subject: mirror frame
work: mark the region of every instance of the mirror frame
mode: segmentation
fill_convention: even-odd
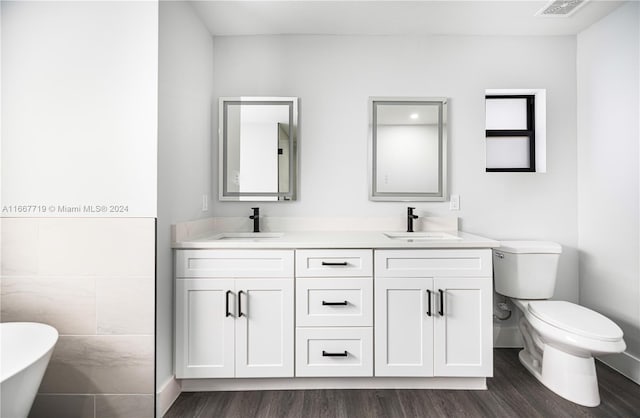
[[[298,105],[299,97],[220,97],[218,104],[219,123],[218,128],[218,196],[220,201],[251,202],[249,201],[272,202],[291,201],[296,200],[297,174],[297,145],[299,134]],[[230,192],[226,190],[227,178],[227,157],[226,153],[227,143],[227,131],[226,118],[228,105],[288,105],[290,126],[289,145],[290,154],[289,163],[289,192]],[[271,200],[259,199],[267,197],[277,197],[277,200]],[[240,200],[239,197],[253,198]]]
[[[369,104],[368,166],[369,182],[369,200],[374,201],[444,201],[448,200],[447,177],[448,164],[447,149],[448,125],[447,121],[448,113],[447,107],[448,99],[441,97],[369,97]],[[438,138],[439,144],[439,167],[438,192],[432,193],[388,192],[379,192],[376,188],[376,178],[377,174],[376,165],[377,152],[376,143],[377,114],[376,109],[377,104],[434,104],[439,106]]]

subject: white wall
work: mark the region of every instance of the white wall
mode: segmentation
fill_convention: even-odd
[[[640,5],[636,2],[630,2],[579,34],[577,49],[578,145],[578,245],[580,253],[580,303],[607,315],[624,329],[628,353],[640,358],[640,184],[639,180],[640,150]],[[636,361],[638,373],[635,379],[640,379],[640,362]]]
[[[213,49],[212,38],[187,2],[161,1],[160,7],[159,40],[160,44],[159,57],[158,217],[157,280],[157,384],[159,390],[173,374],[173,279],[170,225],[178,222],[211,216],[210,212],[202,212],[202,195],[206,194],[211,199],[212,186],[211,161],[211,124],[212,108]]]
[[[260,203],[264,216],[399,216],[404,216],[407,204],[400,202],[372,202],[368,200],[367,171],[368,97],[373,96],[432,96],[449,98],[449,193],[461,195],[461,212],[452,212],[462,218],[462,229],[498,239],[545,239],[560,242],[564,248],[556,297],[576,301],[578,295],[576,201],[576,134],[575,37],[339,36],[247,36],[214,38],[214,96],[299,96],[301,117],[299,201],[283,203]],[[547,173],[485,173],[484,168],[484,91],[489,88],[544,88],[547,92]],[[214,201],[212,210],[216,216],[248,216],[254,203],[222,202]],[[415,203],[419,214],[448,215],[448,203]]]
[[[2,1],[2,216],[95,216],[156,217],[157,67],[157,4],[152,2],[20,2]],[[106,206],[106,212],[85,210],[84,205]],[[13,206],[39,205],[28,212]],[[66,212],[61,207],[78,207],[78,211]],[[122,205],[122,210],[112,211],[110,205]]]
[[[61,333],[29,417],[74,416],[154,417],[154,313],[157,128],[157,79],[158,5],[154,2],[2,2],[2,197],[0,289],[1,320],[6,321],[33,321],[50,323]],[[86,212],[82,205],[107,205],[107,212]],[[35,211],[13,211],[13,206],[39,205]],[[79,207],[78,212],[61,212],[57,206]],[[123,205],[122,211],[110,213],[108,205]]]

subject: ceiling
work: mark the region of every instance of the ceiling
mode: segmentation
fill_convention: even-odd
[[[454,0],[400,1],[395,0],[381,1],[326,1],[322,0],[256,1],[237,0],[233,1],[202,0],[190,2],[214,36],[300,34],[345,35],[570,35],[576,34],[620,6],[624,2],[609,0],[590,0],[570,17],[539,17],[534,14],[550,2],[519,0],[485,1],[481,0],[467,1]]]

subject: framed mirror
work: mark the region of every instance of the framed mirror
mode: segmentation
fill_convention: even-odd
[[[225,201],[282,201],[295,200],[298,123],[298,97],[221,97],[219,103],[219,199]]]
[[[370,97],[369,102],[370,127],[369,144],[369,200],[380,201],[447,201],[447,98],[404,98]]]

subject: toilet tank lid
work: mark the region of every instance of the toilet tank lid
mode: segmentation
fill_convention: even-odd
[[[546,241],[501,241],[501,245],[497,250],[510,253],[529,253],[533,254],[546,253],[551,253],[558,254],[562,252],[562,248],[558,243]]]

